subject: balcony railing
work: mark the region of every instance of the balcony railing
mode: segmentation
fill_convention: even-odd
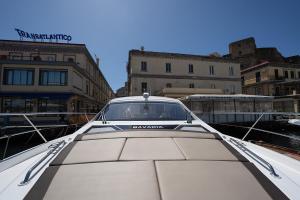
[[[6,55],[2,55],[1,57],[0,55],[0,60],[3,61],[31,61],[42,62],[40,61],[49,62],[60,62],[75,63],[75,61],[74,59],[62,60],[57,60],[56,57],[52,57],[50,56],[46,59],[42,57],[44,57],[43,55],[25,56],[18,56],[12,55],[8,56]]]

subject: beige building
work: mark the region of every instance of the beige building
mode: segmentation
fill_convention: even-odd
[[[297,112],[299,111],[300,75],[300,64],[279,63],[271,62],[266,62],[262,63],[248,68],[241,71],[242,79],[242,89],[244,94],[262,95],[275,96],[274,105],[274,109],[278,111]]]
[[[113,95],[113,91],[105,79],[99,68],[99,59],[95,62],[84,44],[51,43],[41,42],[20,41],[0,40],[0,112],[31,112],[74,111],[78,112],[87,111],[98,111]]]
[[[173,53],[153,52],[141,50],[131,50],[129,53],[129,59],[127,67],[128,77],[128,90],[129,96],[140,95],[144,92],[147,91],[154,95],[177,97],[193,94],[205,93],[210,94],[232,94],[241,93],[240,64],[236,62],[226,58],[211,56],[204,56],[192,55]]]

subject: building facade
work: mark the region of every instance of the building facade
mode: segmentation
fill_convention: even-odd
[[[120,87],[122,88],[117,89],[115,96],[118,97],[124,97],[128,96],[128,82],[125,82],[124,86]]]
[[[54,43],[38,42],[22,41],[0,40],[0,112],[57,112],[61,111],[80,112],[86,112],[97,111],[114,95],[112,90],[99,68],[99,59],[95,62],[84,44]]]
[[[177,97],[199,93],[215,93],[232,94],[241,93],[240,68],[240,64],[230,59],[212,56],[204,56],[181,54],[173,53],[153,52],[141,50],[131,50],[129,53],[129,58],[127,67],[128,77],[128,92],[129,96],[140,95],[144,92],[149,92],[154,95]],[[180,92],[184,90],[184,94]]]
[[[241,69],[243,70],[249,67],[257,65],[266,61],[277,63],[298,64],[300,64],[300,56],[298,55],[294,55],[289,57],[285,57],[280,53],[276,47],[265,47],[261,48],[261,47],[257,48],[254,37],[249,37],[251,38],[248,38],[233,42],[229,44],[229,54],[225,56],[236,60],[241,63]]]
[[[300,76],[300,64],[279,63],[271,62],[266,61],[257,65],[248,68],[241,71],[242,87],[243,94],[262,95],[275,96],[274,105],[274,109],[278,111],[299,112]]]

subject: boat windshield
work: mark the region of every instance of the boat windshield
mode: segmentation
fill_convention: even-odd
[[[104,115],[105,120],[110,121],[148,121],[148,120],[152,121],[173,120],[186,120],[188,112],[184,108],[184,107],[177,103],[155,102],[123,102],[121,103],[112,103],[106,106],[102,114],[98,120],[102,120]]]

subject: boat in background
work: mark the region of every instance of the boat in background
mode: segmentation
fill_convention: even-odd
[[[298,119],[292,119],[288,120],[288,123],[291,124],[295,125],[300,126],[300,120]]]

